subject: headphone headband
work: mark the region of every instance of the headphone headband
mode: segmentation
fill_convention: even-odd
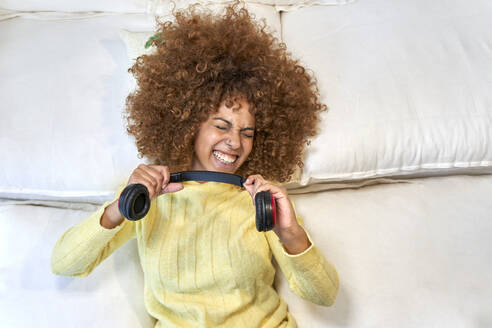
[[[149,194],[147,188],[141,184],[129,184],[122,192],[118,200],[118,207],[121,214],[126,218],[133,221],[139,220],[145,216],[149,210],[150,204]],[[171,173],[170,178],[170,182],[196,181],[211,181],[231,184],[242,187],[245,180],[241,176],[227,173],[211,171],[185,171],[181,172]],[[275,201],[270,192],[262,191],[257,193],[255,197],[256,219],[256,226],[258,231],[267,231],[272,229],[275,224]]]
[[[183,171],[181,172],[171,173],[170,178],[170,182],[196,181],[209,181],[226,183],[235,185],[243,188],[243,183],[247,180],[242,177],[238,175],[227,173],[211,171]]]

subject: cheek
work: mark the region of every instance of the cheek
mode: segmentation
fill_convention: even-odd
[[[201,152],[208,150],[208,148],[213,147],[214,142],[218,139],[217,138],[216,134],[206,129],[202,129],[198,135],[197,135],[195,143],[195,151],[203,151]]]
[[[245,151],[249,155],[251,153],[253,146],[253,139],[248,139],[243,145],[243,147]]]

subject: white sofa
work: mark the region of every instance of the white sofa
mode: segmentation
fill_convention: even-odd
[[[336,267],[342,281],[338,297],[333,307],[321,307],[302,300],[290,291],[280,271],[274,284],[301,327],[492,327],[492,288],[489,282],[492,274],[492,102],[492,6],[489,1],[426,0],[288,1],[261,0],[248,2],[247,7],[266,22],[297,58],[316,75],[323,101],[328,105],[319,134],[306,150],[306,166],[295,180],[286,185],[315,243]],[[50,273],[50,255],[55,242],[64,231],[86,217],[112,195],[139,162],[132,139],[126,135],[121,114],[126,96],[135,85],[127,70],[137,54],[144,52],[142,42],[153,30],[154,16],[168,14],[168,2],[152,0],[46,2],[0,0],[0,327],[153,327],[143,305],[143,282],[134,241],[125,244],[86,278],[59,277]],[[208,7],[221,9],[217,3]]]

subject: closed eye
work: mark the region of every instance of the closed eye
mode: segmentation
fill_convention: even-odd
[[[226,127],[216,126],[215,127],[221,130],[227,130],[227,129]],[[255,136],[253,135],[243,134],[243,135],[248,138],[252,138]]]

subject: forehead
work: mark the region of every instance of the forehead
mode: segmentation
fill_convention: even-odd
[[[219,107],[217,112],[210,115],[209,120],[214,120],[214,118],[222,118],[230,122],[235,125],[254,126],[255,120],[254,114],[250,113],[250,105],[244,101],[240,101],[241,107],[236,104],[232,107],[227,107],[224,102]]]

